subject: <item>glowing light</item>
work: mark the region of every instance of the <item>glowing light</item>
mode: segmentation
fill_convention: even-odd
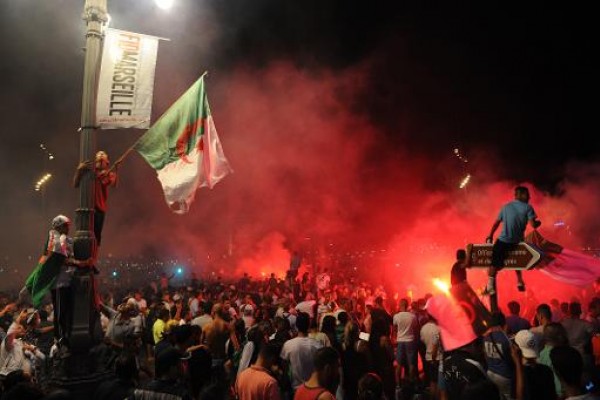
[[[438,278],[434,278],[433,281],[434,286],[441,291],[447,295],[451,294],[450,293],[450,285],[446,282]]]
[[[468,160],[465,156],[463,156],[458,148],[454,148],[453,154],[461,161],[467,164]]]
[[[467,174],[463,179],[460,184],[459,187],[461,189],[465,189],[469,182],[470,182],[471,176],[470,174]]]
[[[113,271],[112,274],[113,277],[117,277],[117,271]]]
[[[177,269],[177,274],[181,275],[183,273],[183,269],[180,267],[178,268]]]
[[[114,63],[117,63],[121,61],[123,57],[123,49],[121,49],[115,41],[109,45],[109,52],[111,59]]]
[[[168,10],[173,6],[174,0],[155,0],[156,5],[160,8],[164,10]]]
[[[37,181],[35,187],[35,191],[40,191],[40,190],[45,183],[52,177],[52,174],[50,173],[46,173],[44,176]]]

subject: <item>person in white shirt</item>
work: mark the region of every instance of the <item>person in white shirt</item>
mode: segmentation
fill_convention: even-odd
[[[248,304],[243,307],[243,311],[242,312],[243,314],[242,319],[244,322],[246,330],[247,330],[254,326],[255,322],[254,313],[254,308],[253,306]]]
[[[193,296],[189,299],[188,304],[191,314],[192,318],[194,318],[198,316],[200,312],[200,302],[199,295],[195,295],[197,296]]]
[[[314,308],[316,301],[312,293],[307,293],[305,300],[299,303],[295,307],[297,311],[305,313],[309,315],[310,319],[312,319],[315,317]]]
[[[424,370],[426,379],[430,387],[430,392],[433,398],[437,398],[437,385],[439,364],[442,359],[442,352],[440,337],[440,330],[434,319],[431,316],[427,323],[424,324],[420,331],[420,339],[425,345],[426,349]]]
[[[402,374],[403,368],[405,376],[408,374],[409,381],[414,382],[416,378],[417,370],[418,340],[418,323],[416,315],[408,311],[409,303],[408,299],[401,299],[399,305],[400,312],[394,315],[393,320],[393,326],[396,333],[397,341],[397,351],[396,355],[398,364],[397,369],[397,382],[402,382]]]
[[[202,304],[202,310],[203,314],[195,318],[190,322],[192,323],[190,324],[199,326],[203,330],[206,325],[213,322],[213,319],[211,315],[213,305],[209,302],[206,302]]]
[[[147,310],[147,301],[142,297],[142,293],[140,291],[136,291],[134,295],[134,298],[139,311],[145,314]]]
[[[298,336],[284,343],[281,353],[281,357],[286,363],[291,372],[292,384],[292,388],[297,388],[309,379],[314,369],[313,359],[318,349],[323,347],[320,343],[313,339],[308,337],[308,333],[310,318],[308,314],[300,312],[297,317],[296,324],[298,331]]]
[[[44,360],[45,356],[37,347],[22,341],[22,338],[25,334],[26,330],[21,322],[25,320],[27,316],[27,312],[25,309],[18,317],[17,322],[13,322],[8,330],[6,337],[2,341],[0,345],[0,376],[5,377],[13,371],[21,370],[26,374],[31,375],[33,372],[32,360]]]

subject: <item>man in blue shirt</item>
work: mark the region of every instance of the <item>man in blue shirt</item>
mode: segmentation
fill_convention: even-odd
[[[511,344],[506,332],[506,320],[504,315],[499,312],[492,313],[491,324],[491,328],[484,337],[484,347],[487,366],[487,374],[490,380],[496,384],[501,394],[508,398],[513,398],[512,394],[513,390],[515,375],[514,367],[511,352]]]
[[[495,280],[497,272],[504,267],[504,263],[507,253],[512,249],[520,242],[524,240],[524,235],[528,222],[535,229],[541,225],[533,208],[529,203],[530,196],[528,188],[518,185],[515,189],[515,200],[504,205],[500,211],[497,219],[492,226],[490,234],[486,239],[486,243],[492,243],[494,233],[502,222],[502,230],[500,235],[494,244],[492,256],[492,267],[490,267],[488,273],[489,277],[487,290],[488,294],[492,295],[496,293],[495,286]],[[517,271],[518,291],[525,291],[525,285],[523,281],[521,271]]]

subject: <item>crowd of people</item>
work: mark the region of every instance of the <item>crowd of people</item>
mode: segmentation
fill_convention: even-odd
[[[95,399],[343,399],[594,399],[597,391],[600,356],[597,348],[600,325],[600,297],[593,298],[584,311],[580,302],[539,304],[533,321],[521,318],[519,302],[509,302],[506,315],[494,312],[488,332],[451,343],[428,308],[431,294],[419,299],[395,299],[382,288],[362,283],[337,282],[325,274],[278,280],[275,275],[255,281],[246,275],[237,281],[189,279],[184,285],[175,287],[169,276],[162,274],[159,280],[138,288],[113,287],[113,291],[102,293],[101,320],[105,365],[114,375],[95,390]],[[0,298],[0,379],[2,383],[2,399],[69,398],[67,392],[49,390],[54,361],[61,356],[57,349],[52,303],[46,300],[41,308],[34,309],[25,304],[16,304],[17,299],[4,296]]]

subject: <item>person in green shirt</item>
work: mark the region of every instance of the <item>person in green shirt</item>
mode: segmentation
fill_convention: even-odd
[[[545,325],[543,332],[543,336],[545,345],[541,351],[538,359],[538,363],[545,365],[551,368],[553,372],[556,392],[559,396],[562,396],[563,390],[559,379],[554,370],[550,356],[551,351],[554,347],[561,346],[567,346],[568,344],[567,333],[564,327],[559,323],[554,323],[552,322]]]

